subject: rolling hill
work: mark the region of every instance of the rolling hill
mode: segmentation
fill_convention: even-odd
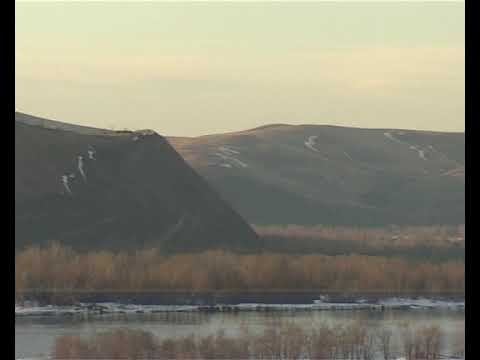
[[[15,238],[16,250],[31,244],[40,245],[53,240],[80,249],[139,249],[145,247],[156,247],[167,250],[200,250],[212,248],[244,249],[258,246],[258,239],[255,233],[249,226],[182,158],[163,137],[149,130],[131,132],[127,131],[118,132],[85,127],[43,119],[20,113],[15,113]]]
[[[320,224],[358,226],[460,224],[465,223],[465,133],[450,133],[404,130],[380,129],[367,129],[314,125],[293,125],[275,124],[245,131],[191,138],[171,137],[167,139],[194,169],[204,176],[240,214],[252,224]]]

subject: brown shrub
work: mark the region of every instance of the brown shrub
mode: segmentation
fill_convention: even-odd
[[[199,337],[192,335],[183,338],[158,340],[149,333],[132,329],[118,329],[84,338],[77,336],[62,336],[57,338],[51,356],[57,359],[204,359],[298,359],[302,358],[319,359],[348,359],[371,360],[378,350],[387,359],[391,359],[392,350],[390,346],[391,335],[390,330],[380,329],[370,330],[361,322],[334,326],[320,325],[310,329],[304,329],[292,322],[276,322],[269,325],[260,334],[254,335],[244,328],[237,337],[227,337],[221,329],[214,335]],[[403,346],[398,356],[404,356],[410,360],[435,360],[439,358],[439,352],[443,335],[441,329],[435,326],[427,326],[414,329],[410,326],[405,326],[401,335]]]
[[[16,298],[20,301],[25,292],[46,291],[53,295],[58,294],[57,300],[67,301],[69,293],[73,294],[80,291],[118,291],[211,290],[245,291],[252,290],[313,290],[332,291],[431,292],[464,292],[464,261],[448,261],[440,263],[410,261],[400,258],[357,255],[337,256],[269,254],[241,255],[220,251],[208,251],[203,253],[163,256],[153,249],[131,253],[95,252],[81,253],[54,244],[46,248],[30,248],[16,254]]]

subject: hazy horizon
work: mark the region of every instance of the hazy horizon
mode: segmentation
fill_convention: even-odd
[[[171,138],[192,137],[192,138],[197,137],[213,135],[218,135],[239,132],[253,130],[268,126],[328,126],[345,128],[358,129],[381,130],[387,129],[394,130],[436,132],[456,134],[464,134],[466,130],[460,131],[446,131],[427,129],[420,129],[422,130],[400,127],[395,128],[387,127],[369,127],[355,126],[341,125],[317,123],[271,123],[262,125],[251,128],[239,129],[231,131],[224,131],[212,132],[207,134],[197,135],[175,135],[164,133],[157,131],[160,135]],[[71,121],[67,119],[50,118],[20,111],[16,109],[16,113],[20,113],[26,115],[65,123],[75,125],[77,125],[102,129],[119,131],[126,130],[132,131],[139,130],[145,130],[144,128],[134,127],[125,127],[121,128],[117,127],[104,127],[93,125],[89,125],[86,123],[82,124]]]
[[[346,126],[365,128],[395,128],[439,131],[464,132],[464,2],[418,3],[181,3],[64,3],[16,2],[15,101],[17,110],[31,115],[89,126],[120,129],[151,128],[167,136],[195,136],[244,130],[275,123],[295,125],[312,124]]]

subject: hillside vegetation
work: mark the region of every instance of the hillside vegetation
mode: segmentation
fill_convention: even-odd
[[[366,129],[313,125],[292,126],[288,125],[273,125],[245,131],[191,138],[172,137],[167,139],[187,161],[194,168],[210,182],[221,194],[248,222],[260,225],[280,224],[362,226],[411,225],[464,224],[465,215],[465,134],[404,130],[380,129]]]
[[[255,248],[259,241],[254,231],[181,157],[162,136],[147,130],[132,132],[125,131],[119,132],[87,128],[38,118],[16,112],[15,125],[15,248],[20,250],[30,245],[41,245],[53,240],[76,249],[87,250],[101,249],[116,250],[129,250],[150,247],[160,248],[164,251],[195,251],[213,248],[236,249]]]

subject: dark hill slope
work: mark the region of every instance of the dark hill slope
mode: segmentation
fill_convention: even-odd
[[[294,126],[278,124],[240,132],[189,138],[168,138],[179,153],[223,195],[242,216],[252,223],[263,224],[318,224],[380,226],[391,224],[415,225],[464,223],[465,189],[465,139],[463,133],[449,133],[403,130],[377,129],[365,129],[311,125]]]
[[[117,132],[74,126],[35,118],[24,114],[16,113],[15,130],[15,238],[17,250],[27,244],[40,244],[54,240],[81,249],[136,249],[144,247],[158,247],[168,250],[192,250],[212,248],[247,249],[258,245],[255,233],[209,186],[194,170],[189,167],[164,138],[150,131],[136,132]]]

